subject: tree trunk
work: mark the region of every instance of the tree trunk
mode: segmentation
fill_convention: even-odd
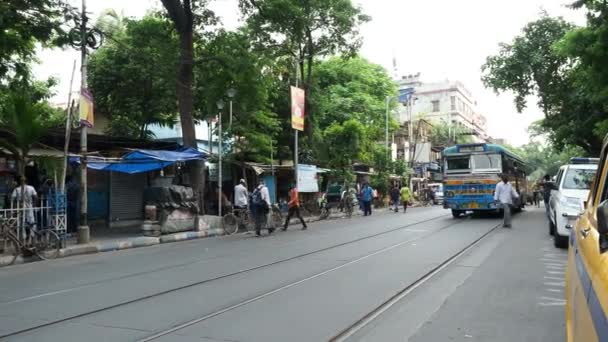
[[[193,40],[193,34],[192,30],[186,30],[186,32],[180,32],[180,62],[178,67],[177,80],[177,89],[178,105],[182,130],[183,144],[188,147],[198,149],[195,131],[195,126],[193,116]],[[204,204],[203,201],[204,188],[205,184],[204,177],[204,168],[202,162],[195,162],[190,169],[190,180],[199,206],[202,210]]]
[[[193,117],[193,62],[194,58],[193,39],[193,17],[191,0],[161,0],[179,35],[180,41],[180,59],[177,74],[177,93],[178,107],[182,131],[183,144],[189,147],[198,148],[195,133],[195,127]],[[204,193],[204,168],[202,162],[198,161],[190,168],[190,179],[199,207],[203,208],[202,194]],[[195,222],[198,224],[198,216]]]

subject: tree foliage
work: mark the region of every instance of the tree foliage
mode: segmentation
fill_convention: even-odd
[[[175,123],[176,110],[175,106],[176,90],[174,83],[176,66],[178,62],[178,44],[176,34],[169,22],[157,16],[147,16],[140,20],[127,20],[124,34],[116,36],[101,48],[91,55],[88,66],[88,80],[95,97],[97,110],[109,115],[111,119],[107,132],[112,135],[145,138],[149,136],[148,126],[152,124],[171,125]]]
[[[27,158],[30,150],[42,137],[47,130],[57,124],[61,119],[62,113],[56,109],[49,106],[45,101],[49,92],[44,83],[38,82],[28,87],[22,86],[18,88],[13,88],[8,92],[3,94],[0,100],[0,124],[4,133],[5,138],[0,138],[0,146],[9,151],[18,160],[19,174],[23,175]]]
[[[571,157],[576,156],[586,156],[585,152],[579,146],[567,146],[556,148],[550,145],[548,146],[532,142],[518,148],[510,147],[510,149],[525,161],[528,169],[528,175],[531,180],[539,180],[546,174],[555,175],[559,169],[560,166],[566,164]]]
[[[317,58],[338,53],[354,54],[362,43],[357,30],[361,24],[368,21],[369,17],[363,14],[360,9],[353,4],[351,0],[308,0],[304,1],[286,0],[240,0],[239,4],[242,11],[247,18],[247,24],[256,39],[256,43],[275,57],[286,57],[290,59],[303,79],[301,86],[306,90],[307,98],[306,106],[308,135],[311,140],[313,133],[314,116],[313,101],[311,103],[313,71]]]
[[[437,122],[433,122],[430,134],[430,139],[432,146],[440,146],[447,147],[456,144],[461,144],[470,143],[474,142],[474,138],[467,129],[460,125],[450,125],[445,121],[439,121]]]
[[[36,44],[51,45],[56,43],[65,42],[66,31],[65,22],[73,18],[74,10],[62,0],[5,0],[0,3],[0,81],[8,77],[25,77],[29,72],[30,63],[35,59]]]
[[[591,74],[595,71],[590,65],[593,61],[577,56],[574,51],[586,51],[593,48],[593,41],[576,41],[580,37],[577,33],[583,32],[561,18],[552,18],[541,12],[541,18],[526,25],[521,34],[508,44],[501,44],[499,54],[488,57],[482,68],[484,73],[483,80],[486,86],[498,92],[511,91],[515,92],[515,102],[517,110],[521,112],[527,106],[526,99],[529,95],[538,95],[538,104],[545,116],[536,128],[546,132],[554,145],[578,145],[591,154],[599,153],[603,137],[607,131],[606,111],[598,97],[601,93],[601,81]]]
[[[372,63],[361,57],[356,56],[352,58],[334,57],[320,63],[315,70],[314,86],[317,91],[313,97],[317,107],[317,114],[315,118],[316,140],[324,142],[316,146],[324,150],[326,143],[324,139],[327,129],[336,128],[335,124],[342,124],[351,120],[360,123],[364,132],[357,144],[351,147],[355,152],[357,161],[362,161],[368,163],[374,163],[375,146],[377,142],[384,139],[386,121],[386,97],[395,95],[397,91],[396,85],[382,67]],[[396,129],[398,125],[391,116],[390,121],[390,131]],[[396,103],[392,102],[390,107],[394,107]],[[317,149],[316,154],[324,152]]]

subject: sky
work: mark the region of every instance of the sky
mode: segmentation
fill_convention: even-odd
[[[505,138],[510,144],[519,145],[529,142],[527,130],[529,124],[544,117],[537,107],[535,98],[530,98],[528,108],[521,113],[516,113],[512,94],[507,93],[498,95],[483,86],[481,79],[481,67],[487,56],[496,53],[500,42],[511,42],[525,24],[537,18],[542,9],[554,16],[562,16],[566,19],[580,25],[584,24],[584,12],[566,8],[567,0],[355,0],[365,13],[371,16],[372,20],[359,29],[363,40],[361,55],[373,62],[381,65],[393,74],[393,59],[396,60],[399,76],[421,72],[421,80],[430,82],[448,79],[461,81],[471,91],[478,104],[478,111],[487,117],[489,135],[496,138]],[[37,78],[56,77],[60,80],[55,101],[67,102],[73,60],[79,61],[79,53],[74,50],[56,50],[40,50],[39,57],[42,63],[34,68]],[[87,8],[95,19],[103,9],[113,8],[129,17],[142,17],[148,9],[161,8],[159,0],[87,0]],[[228,29],[236,28],[241,21],[236,0],[211,0],[210,6],[222,19],[223,25]],[[77,72],[73,82],[77,90],[80,79]],[[80,0],[69,0],[76,6],[80,5]]]

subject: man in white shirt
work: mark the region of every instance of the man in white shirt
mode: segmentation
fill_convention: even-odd
[[[31,243],[32,234],[30,230],[36,230],[36,223],[33,206],[35,201],[37,200],[37,194],[33,186],[28,185],[24,176],[20,176],[20,185],[15,188],[11,194],[11,198],[14,206],[22,209],[25,216],[25,229],[26,239]]]
[[[239,184],[235,186],[234,191],[234,205],[236,209],[246,209],[248,205],[248,192],[246,187],[246,183],[244,179],[241,179]]]
[[[494,199],[503,209],[504,216],[503,217],[503,227],[511,227],[511,207],[513,203],[513,199],[519,198],[519,196],[515,190],[509,182],[507,176],[503,174],[501,177],[502,181],[497,184],[495,190]]]

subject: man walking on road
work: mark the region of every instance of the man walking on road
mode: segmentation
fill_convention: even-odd
[[[254,191],[251,196],[251,203],[252,209],[255,219],[255,226],[256,236],[261,236],[261,231],[262,227],[267,223],[267,213],[269,212],[271,205],[268,187],[265,186],[264,181],[260,181],[259,185]],[[274,228],[268,228],[268,233],[271,234],[274,230]]]
[[[400,195],[400,191],[397,185],[395,184],[391,190],[390,195],[392,204],[395,212],[398,212],[399,206]]]
[[[509,182],[507,177],[504,173],[501,177],[502,181],[497,184],[496,186],[494,198],[499,204],[502,207],[504,215],[503,218],[503,227],[511,228],[511,206],[513,203],[513,199],[519,198],[519,196],[515,190]]]
[[[411,198],[411,193],[409,187],[404,183],[400,191],[401,200],[403,204],[404,213],[406,212],[408,204]]]
[[[362,198],[364,210],[364,216],[367,216],[372,214],[372,210],[371,206],[373,198],[373,191],[371,187],[367,182],[363,187],[362,192]]]
[[[290,196],[290,200],[288,204],[289,209],[287,217],[284,224],[283,231],[287,230],[291,217],[295,215],[299,219],[303,226],[301,230],[306,230],[307,226],[305,222],[300,213],[300,207],[298,191],[295,185],[291,185]]]

